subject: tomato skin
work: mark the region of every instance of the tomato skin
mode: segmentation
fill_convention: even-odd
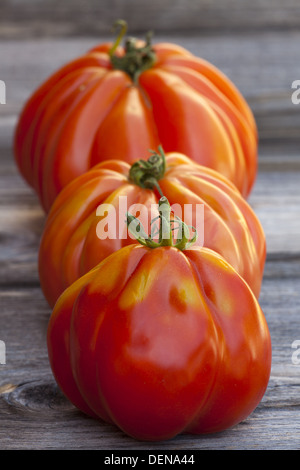
[[[69,182],[97,163],[110,159],[122,159],[132,164],[136,159],[145,158],[149,148],[156,148],[160,144],[168,151],[183,152],[196,162],[219,171],[234,183],[245,198],[249,195],[255,180],[257,168],[257,128],[248,104],[232,82],[215,67],[176,45],[160,43],[153,46],[157,60],[150,69],[140,74],[138,84],[133,83],[127,72],[113,69],[109,54],[109,46],[106,42],[67,64],[53,74],[36,90],[25,104],[18,120],[14,138],[14,154],[19,171],[36,192],[45,211],[48,212],[57,195]],[[124,48],[118,48],[118,55],[124,55]]]
[[[39,275],[42,289],[48,302],[52,307],[63,290],[113,252],[137,240],[128,237],[124,214],[133,204],[143,204],[149,217],[141,219],[146,229],[151,216],[151,207],[157,204],[160,196],[156,190],[142,188],[128,181],[130,165],[123,161],[111,160],[99,164],[74,180],[62,190],[56,199],[49,213],[41,239],[39,254]],[[266,254],[266,246],[264,233],[261,224],[249,205],[230,181],[220,174],[210,169],[196,164],[184,155],[177,153],[167,153],[166,158],[166,171],[159,184],[163,193],[172,205],[183,208],[186,203],[192,207],[193,216],[196,218],[197,204],[204,204],[203,228],[204,232],[204,245],[221,254],[246,280],[257,297],[259,296]],[[97,215],[97,208],[105,207],[106,203],[116,210],[117,224],[116,235],[108,228],[107,238],[100,239],[97,230],[102,217]],[[122,210],[121,197],[127,198],[127,206]],[[202,243],[201,236],[198,243]]]
[[[193,247],[183,252],[173,247],[150,248],[133,244],[114,253],[63,292],[55,305],[48,327],[48,347],[50,363],[56,380],[68,399],[84,412],[113,423],[133,438],[144,440],[165,440],[185,432],[200,434],[221,431],[244,420],[256,407],[264,395],[269,379],[271,363],[271,340],[266,320],[255,297],[246,283],[223,258],[207,248]],[[59,321],[62,314],[64,321]]]

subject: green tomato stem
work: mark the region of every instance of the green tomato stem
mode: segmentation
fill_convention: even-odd
[[[153,238],[153,235],[148,237],[140,221],[130,213],[127,213],[127,225],[128,229],[134,236],[139,243],[150,248],[156,248],[166,246],[172,246],[180,250],[184,250],[190,247],[197,239],[197,230],[193,227],[194,234],[191,238],[189,228],[178,216],[175,220],[171,220],[171,208],[169,202],[165,196],[162,196],[159,201],[158,209],[159,211],[159,216],[155,218],[151,221],[151,225],[155,220],[159,219],[160,222],[158,234],[158,239],[157,243]],[[173,237],[174,223],[177,223],[179,230],[179,235],[176,242],[174,242]]]
[[[152,154],[148,160],[139,160],[133,164],[129,172],[129,181],[143,188],[148,189],[156,189],[162,198],[163,194],[158,182],[158,181],[163,178],[166,168],[166,164],[165,155],[161,146],[158,146],[158,153],[154,151],[151,151]]]
[[[121,28],[120,32],[115,42],[109,52],[111,62],[113,69],[121,70],[127,73],[135,84],[137,85],[140,74],[153,66],[156,61],[156,56],[151,43],[152,33],[148,32],[146,36],[146,42],[144,46],[138,47],[136,38],[128,38],[125,42],[124,51],[125,49],[125,54],[121,57],[114,54],[117,48],[125,35],[127,31],[127,23],[123,20],[117,20],[114,24],[114,28],[120,26]]]

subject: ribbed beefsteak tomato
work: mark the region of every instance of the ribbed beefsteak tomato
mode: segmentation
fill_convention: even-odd
[[[193,162],[187,156],[173,152],[165,154],[160,147],[160,153],[154,152],[148,160],[139,160],[132,165],[120,160],[111,160],[96,165],[91,169],[75,179],[60,192],[49,212],[41,239],[39,254],[39,273],[42,290],[51,307],[63,290],[113,252],[128,244],[137,242],[134,238],[128,237],[125,216],[127,210],[134,205],[144,213],[140,215],[142,223],[150,229],[151,212],[162,194],[168,198],[176,216],[183,217],[187,223],[188,210],[190,210],[190,224],[194,226],[197,220],[204,225],[200,228],[197,244],[201,243],[219,253],[243,276],[257,297],[260,290],[264,267],[266,252],[265,236],[261,224],[250,206],[233,184],[218,172]],[[203,218],[197,218],[198,210],[202,209]]]
[[[148,149],[162,145],[165,151],[180,151],[195,161],[220,172],[233,182],[245,197],[249,194],[255,179],[257,168],[257,130],[253,115],[248,104],[232,81],[208,61],[194,55],[179,45],[166,43],[151,44],[150,39],[145,43],[131,39],[127,41],[124,47],[103,43],[67,64],[55,72],[36,90],[25,104],[16,127],[14,143],[16,161],[21,174],[36,191],[44,209],[48,211],[56,196],[67,183],[97,163],[109,159],[125,159],[129,163],[145,157]]]
[[[241,276],[219,255],[210,249],[193,246],[187,248],[172,246],[171,235],[155,248],[144,238],[145,245],[132,244],[115,252],[69,287],[59,298],[51,315],[48,328],[48,345],[49,359],[56,381],[69,400],[85,413],[116,425],[127,434],[137,439],[148,440],[170,439],[180,433],[209,433],[223,430],[245,419],[256,407],[264,395],[269,379],[271,363],[271,342],[267,322],[256,298]]]

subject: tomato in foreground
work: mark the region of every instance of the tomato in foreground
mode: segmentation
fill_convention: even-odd
[[[148,150],[162,145],[166,152],[177,151],[185,154],[196,162],[219,171],[235,184],[245,198],[249,195],[255,180],[257,169],[257,128],[251,109],[235,85],[221,71],[206,60],[195,56],[177,44],[159,43],[152,45],[150,37],[144,42],[129,38],[123,47],[117,47],[125,28],[114,45],[103,43],[65,65],[54,73],[35,91],[24,105],[17,124],[14,139],[14,152],[17,165],[24,178],[35,190],[43,207],[47,213],[57,195],[66,184],[99,162],[110,159],[125,159],[130,164],[147,155]]]
[[[266,319],[255,297],[246,283],[221,256],[209,249],[195,246],[186,234],[186,227],[182,224],[182,235],[175,244],[167,209],[161,212],[160,236],[158,241],[143,237],[143,231],[134,217],[128,216],[128,223],[134,225],[140,244],[132,244],[114,253],[70,286],[58,299],[50,319],[48,330],[48,347],[50,363],[58,385],[73,404],[88,415],[115,425],[128,435],[140,440],[156,441],[170,439],[180,433],[200,434],[221,431],[242,421],[257,407],[265,392],[269,378],[271,363],[271,341]],[[163,197],[159,204],[167,204]]]
[[[134,211],[141,207],[140,220],[149,232],[153,207],[157,206],[161,193],[166,197],[177,215],[187,223],[187,213],[190,212],[190,225],[200,225],[196,244],[210,248],[223,256],[249,284],[255,295],[259,296],[264,268],[266,249],[265,235],[258,219],[250,206],[233,184],[218,172],[197,164],[184,155],[175,152],[165,154],[160,147],[158,152],[153,152],[148,160],[139,160],[131,166],[127,163],[115,160],[106,161],[97,165],[74,180],[61,191],[51,208],[42,235],[39,252],[39,276],[42,289],[47,300],[52,307],[60,294],[72,283],[113,252],[137,240],[133,237],[129,237],[126,222],[126,211]]]

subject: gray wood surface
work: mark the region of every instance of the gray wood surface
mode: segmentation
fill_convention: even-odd
[[[273,361],[270,382],[264,398],[258,407],[243,423],[222,433],[202,437],[183,435],[165,443],[151,444],[133,440],[114,427],[88,418],[74,408],[62,395],[56,386],[49,367],[45,342],[46,332],[50,311],[40,290],[36,264],[39,240],[44,222],[44,215],[35,196],[18,174],[12,156],[11,141],[17,117],[24,101],[39,83],[64,62],[76,56],[105,37],[98,37],[31,40],[6,40],[0,43],[1,53],[0,79],[5,80],[7,87],[7,104],[0,107],[0,339],[6,344],[6,364],[0,366],[0,449],[124,449],[168,450],[191,449],[300,449],[300,366],[292,362],[293,342],[300,339],[300,185],[299,124],[300,108],[291,103],[291,82],[300,77],[299,62],[299,33],[290,31],[270,32],[261,31],[256,34],[237,32],[223,36],[219,34],[208,36],[171,36],[167,38],[211,60],[233,79],[247,98],[257,118],[260,136],[259,170],[257,179],[250,201],[262,223],[266,234],[268,253],[260,301],[270,328],[273,346]],[[297,12],[298,4],[288,0],[287,7]],[[4,2],[9,6],[23,2]],[[216,6],[218,2],[206,2]],[[166,39],[158,35],[157,40]]]
[[[159,32],[177,33],[182,34],[193,32],[197,34],[222,32],[243,31],[249,30],[254,31],[269,30],[298,29],[300,14],[300,5],[298,0],[199,0],[63,0],[1,0],[0,33],[2,37],[23,36],[47,36],[51,37],[64,36],[92,35],[97,36],[109,33],[112,23],[119,18],[126,19],[132,33],[142,32],[149,29]]]

